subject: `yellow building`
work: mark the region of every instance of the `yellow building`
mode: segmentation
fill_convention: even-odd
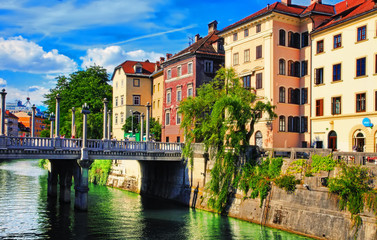
[[[153,84],[152,106],[152,118],[153,118],[161,124],[162,124],[163,104],[163,92],[164,82],[163,69],[158,69],[153,73],[152,72],[151,76]],[[163,59],[161,59],[161,62],[163,62]]]
[[[376,151],[377,127],[377,59],[377,1],[369,0],[342,1],[335,5],[336,13],[327,23],[319,27],[311,34],[312,44],[312,98],[312,142],[318,147],[337,149],[341,151],[363,151],[372,152]]]
[[[147,103],[152,103],[152,80],[150,76],[156,69],[156,64],[148,61],[143,62],[131,61],[125,61],[125,62],[116,67],[112,76],[113,86],[113,136],[117,139],[124,139],[124,133],[122,128],[127,118],[132,115],[140,121],[140,116],[143,112],[146,116],[147,111]]]
[[[255,131],[250,143],[263,147],[308,147],[310,143],[310,94],[310,58],[311,48],[309,38],[309,32],[335,13],[333,6],[322,4],[320,0],[312,0],[310,6],[301,6],[292,4],[290,0],[283,0],[280,2],[276,2],[229,26],[222,30],[218,35],[224,38],[225,58],[225,66],[234,68],[243,82],[244,87],[252,89],[261,97],[270,101],[276,108],[275,112],[279,116],[271,122],[266,116],[262,116],[262,120],[255,126]]]

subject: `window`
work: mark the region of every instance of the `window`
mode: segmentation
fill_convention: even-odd
[[[288,116],[288,132],[299,132],[300,128],[300,117],[294,117],[290,116],[289,118]]]
[[[375,111],[377,111],[377,91],[375,91]]]
[[[238,53],[234,53],[233,56],[233,65],[238,65],[239,64],[239,60],[238,62],[239,58],[239,54]]]
[[[167,70],[167,79],[171,79],[171,70],[169,70],[171,69]]]
[[[339,35],[335,35],[334,38],[334,49],[338,48],[342,46],[341,35],[342,34],[337,34]]]
[[[290,31],[289,33],[288,31],[288,45],[289,47],[300,48],[300,34],[298,33],[294,33]]]
[[[118,97],[115,97],[115,106],[118,106]]]
[[[280,87],[279,90],[279,102],[281,103],[285,103],[285,87]]]
[[[256,47],[256,59],[262,58],[262,45],[260,45]]]
[[[364,93],[360,93],[362,94],[357,94],[356,97],[356,112],[365,112],[366,110],[366,94]]]
[[[300,131],[301,133],[308,132],[308,117],[302,116],[301,119],[301,131]]]
[[[324,41],[322,40],[318,41],[317,42],[317,52],[316,50],[317,54],[320,53],[324,52]]]
[[[158,86],[157,91],[160,91],[160,83],[158,83]]]
[[[332,100],[332,115],[336,115],[341,114],[341,97],[333,97]]]
[[[298,89],[289,88],[288,91],[288,103],[295,104],[300,104],[300,90]]]
[[[140,105],[141,104],[140,102],[141,98],[140,100],[140,95],[133,95],[133,105]]]
[[[169,140],[169,137],[166,137],[166,141],[168,144]]]
[[[285,30],[281,29],[279,31],[279,45],[284,46],[286,45],[285,42],[286,33]]]
[[[123,123],[124,121],[124,113],[121,113],[120,116],[120,122]]]
[[[187,95],[188,97],[192,97],[193,95],[193,88],[191,83],[189,86],[188,84],[187,91]]]
[[[165,114],[165,125],[170,125],[170,113],[168,110]]]
[[[377,53],[375,56],[375,72],[377,75]]]
[[[262,73],[258,73],[257,75],[256,73],[256,89],[261,89],[262,87]]]
[[[319,68],[315,69],[315,83],[316,85],[323,84],[323,68]]]
[[[337,64],[333,65],[333,81],[337,81],[341,80],[341,64]]]
[[[118,114],[115,114],[115,119],[114,120],[115,124],[118,124]]]
[[[177,136],[177,143],[178,143],[182,142],[180,140],[180,136]]]
[[[177,87],[177,101],[181,101],[182,99],[182,91],[180,86],[178,89]]]
[[[181,113],[177,113],[176,122],[177,125],[181,124],[182,114]]]
[[[124,95],[122,95],[121,98],[120,105],[122,106],[124,103]]]
[[[136,66],[136,70],[135,73],[142,73],[142,67],[140,66]]]
[[[248,37],[249,35],[249,29],[245,29],[244,32],[244,37]]]
[[[303,32],[301,36],[301,43],[302,45],[300,46],[305,47],[309,45],[309,36],[308,32]]]
[[[171,103],[171,89],[169,89],[168,91],[167,89],[166,97],[166,101],[167,103]]]
[[[243,87],[248,89],[251,88],[250,77],[250,75],[246,76],[244,76],[243,79]]]
[[[182,75],[182,69],[179,65],[179,67],[177,67],[177,75],[180,76]]]
[[[204,65],[204,72],[211,73],[213,72],[213,61],[205,60],[204,63],[205,67]]]
[[[302,61],[301,64],[301,76],[306,76],[308,73],[308,61],[306,60],[307,61]]]
[[[237,41],[238,37],[237,33],[234,33],[233,36],[233,41]]]
[[[366,39],[366,26],[361,26],[363,27],[359,27],[357,30],[357,41],[367,40]]]
[[[279,131],[281,132],[285,132],[286,130],[286,123],[285,118],[286,120],[285,116],[280,116],[279,119]]]
[[[250,60],[250,50],[248,49],[246,50],[244,50],[244,62],[249,62]]]
[[[188,74],[191,74],[193,71],[193,64],[192,63],[188,63]]]
[[[317,100],[316,101],[316,116],[323,116],[323,99],[319,99]]]
[[[289,76],[293,76],[300,77],[300,62],[296,61],[298,62],[294,62],[291,60],[289,61],[288,62],[288,74]]]
[[[308,102],[308,88],[302,88],[301,91],[301,104],[307,104]]]
[[[256,33],[262,32],[261,31],[261,24],[257,24],[256,27]]]
[[[280,59],[279,62],[279,74],[281,75],[285,75],[285,60],[284,59]]]
[[[356,66],[356,74],[357,78],[359,76],[365,76],[366,74],[366,59],[365,57],[363,58],[357,59]]]
[[[156,85],[153,85],[153,93],[155,93],[156,87]]]

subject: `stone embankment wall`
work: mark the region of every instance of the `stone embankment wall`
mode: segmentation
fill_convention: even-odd
[[[260,207],[260,199],[244,199],[242,191],[236,194],[228,211],[228,216],[248,221],[319,239],[353,239],[352,225],[349,212],[339,210],[337,197],[328,193],[328,189],[322,186],[321,177],[327,177],[329,173],[323,173],[323,176],[305,177],[303,184],[299,185],[294,193],[288,193],[274,185],[267,198]],[[193,168],[189,167],[184,163],[162,161],[158,162],[139,161],[114,161],[112,171],[109,177],[108,186],[119,188],[143,194],[151,195],[179,202],[189,206],[211,211],[207,206],[208,194],[204,189],[205,184],[209,181],[212,165],[201,146],[197,144],[195,151]],[[371,240],[377,239],[377,229],[376,218],[373,213],[366,211],[361,215],[363,223],[356,239]],[[290,160],[286,159],[283,172]],[[335,175],[334,171],[330,175]]]

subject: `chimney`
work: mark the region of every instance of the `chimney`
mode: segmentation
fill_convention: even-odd
[[[322,4],[322,0],[311,0],[311,4],[315,3]]]
[[[281,4],[282,3],[286,5],[291,5],[291,0],[281,0]]]
[[[161,65],[165,60],[165,58],[164,57],[160,57],[160,59]]]
[[[157,71],[159,69],[160,63],[158,60],[155,65],[155,71]]]
[[[195,42],[196,42],[201,38],[199,34],[196,34],[195,37]]]
[[[211,22],[208,24],[208,34],[212,33],[212,32],[217,30],[217,26],[218,22],[215,20]]]
[[[172,54],[168,53],[166,55],[166,59],[169,60],[172,56]]]

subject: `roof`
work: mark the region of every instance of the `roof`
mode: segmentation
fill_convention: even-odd
[[[165,63],[184,55],[192,53],[198,53],[210,55],[224,56],[224,54],[219,52],[211,45],[216,42],[221,38],[218,35],[219,30],[215,30],[204,37],[200,39],[188,47],[179,52],[164,62]]]
[[[236,27],[246,22],[248,22],[264,15],[268,14],[272,12],[277,12],[298,17],[312,13],[318,14],[331,15],[335,13],[334,6],[325,4],[315,3],[308,6],[294,5],[295,4],[286,5],[280,2],[276,2],[240,20],[235,23],[228,26],[221,30],[221,33]]]
[[[115,71],[120,68],[122,68],[125,73],[128,74],[133,74],[144,75],[147,77],[152,73],[156,70],[155,69],[156,63],[150,62],[148,60],[144,62],[134,61],[133,61],[128,60],[117,66],[114,70],[113,77],[115,72]],[[142,66],[142,73],[136,73],[134,67],[137,64],[141,64]]]
[[[6,110],[5,116],[9,118],[19,119],[18,118],[17,116],[16,116],[8,110]]]
[[[312,32],[318,32],[338,24],[343,23],[360,16],[373,11],[377,11],[377,9],[376,4],[374,0],[346,0],[336,4],[335,7],[337,13],[330,18],[329,21],[325,22]]]

